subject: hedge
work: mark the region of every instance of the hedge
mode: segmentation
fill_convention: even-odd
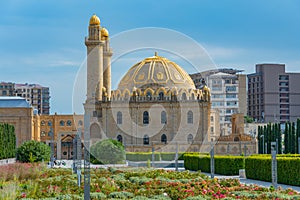
[[[285,158],[284,155],[278,155],[277,158],[277,167],[278,183],[282,183],[283,184],[300,186],[300,158],[299,156],[287,155]],[[247,178],[252,179],[267,181],[271,182],[271,156],[269,155],[267,156],[253,156],[246,158],[245,163],[246,167],[245,168]]]
[[[126,160],[131,161],[143,161],[152,160],[152,152],[127,152],[126,155]],[[156,152],[154,153],[155,157],[155,161],[161,161],[159,160],[166,161],[171,161],[175,160],[175,157],[176,153],[172,152]],[[183,157],[185,153],[180,152],[178,155],[178,160],[183,160]]]
[[[15,130],[13,125],[5,124],[0,124],[0,159],[12,158],[16,156],[16,141]]]
[[[126,155],[126,160],[133,161],[145,161],[150,160],[151,162],[152,158],[152,152],[127,152]],[[155,152],[154,155],[155,161],[159,161],[160,159],[160,154],[159,152]]]
[[[216,174],[229,175],[235,175],[239,174],[239,169],[244,169],[244,157],[242,156],[220,156],[218,155],[214,157],[215,165],[215,172]],[[210,172],[210,156],[206,155],[189,154],[185,154],[184,157],[184,163],[185,169],[190,170],[196,171],[200,170],[203,172]]]

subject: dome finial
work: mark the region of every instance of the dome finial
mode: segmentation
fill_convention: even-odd
[[[99,17],[95,14],[93,14],[93,15],[90,19],[90,20],[89,24],[92,25],[100,25],[100,21]]]
[[[155,56],[158,56],[158,52],[155,52]]]

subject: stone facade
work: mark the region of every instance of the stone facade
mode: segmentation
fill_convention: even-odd
[[[165,147],[174,142],[186,143],[188,147],[194,142],[204,142],[210,140],[210,134],[208,130],[210,126],[210,90],[204,83],[201,89],[197,89],[189,75],[180,66],[166,58],[159,56],[156,52],[154,56],[146,58],[132,66],[123,77],[116,90],[111,91],[111,69],[110,59],[112,55],[112,51],[109,45],[109,38],[108,31],[100,26],[100,19],[94,15],[90,18],[89,33],[84,42],[87,47],[87,98],[84,105],[85,111],[85,130],[90,132],[90,140],[92,144],[101,139],[108,138],[116,139],[124,143],[128,149],[133,149],[142,151],[152,145],[156,145]]]
[[[33,135],[35,135],[36,139],[45,143],[49,145],[51,144],[51,132],[53,132],[54,137],[55,155],[56,159],[71,159],[73,156],[73,139],[78,132],[79,132],[82,142],[83,140],[83,133],[84,129],[83,120],[83,115],[61,115],[56,114],[52,115],[35,115],[33,119],[34,125],[34,131]]]
[[[13,125],[15,129],[15,135],[16,133],[17,142],[16,140],[17,147],[21,145],[25,141],[37,139],[38,140],[32,133],[33,128],[34,124],[32,118],[33,120],[33,109],[26,101],[26,99],[18,97],[0,97],[0,123],[7,123]]]

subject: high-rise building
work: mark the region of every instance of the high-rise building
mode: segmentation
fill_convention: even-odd
[[[300,73],[285,73],[285,64],[256,64],[256,72],[248,75],[248,115],[254,118],[255,121],[260,122],[278,122],[283,123],[287,121],[296,121],[296,119],[300,117]]]
[[[0,82],[0,96],[16,96],[13,94],[15,94],[14,92],[15,84],[11,82]]]
[[[211,95],[212,109],[217,109],[219,112],[219,119],[220,123],[221,135],[226,135],[230,134],[231,130],[227,128],[231,126],[231,118],[232,114],[239,113],[243,113],[245,116],[247,112],[247,108],[246,81],[246,74],[237,74],[243,71],[239,70],[231,69],[219,69],[217,70],[211,70],[203,72],[190,75],[194,82],[196,87],[199,88],[201,87],[201,82],[204,81],[208,84],[207,85],[211,90]]]
[[[31,84],[25,83],[27,84],[15,84],[15,95],[18,96],[25,98],[31,105],[32,107],[38,111],[38,114],[44,114],[48,115],[50,112],[50,101],[49,103],[50,98],[49,91],[49,87],[45,87],[38,84]]]
[[[25,98],[30,105],[36,110],[38,114],[44,114],[48,115],[50,112],[50,96],[49,87],[45,87],[38,84],[30,84],[26,83],[24,84],[20,84],[9,82],[0,82],[0,96],[17,96]]]

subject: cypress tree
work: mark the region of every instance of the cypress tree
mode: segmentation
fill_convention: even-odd
[[[295,141],[296,135],[295,128],[295,124],[293,121],[292,125],[291,134],[290,138],[291,136],[291,153],[294,154],[296,153],[296,139]]]
[[[280,154],[284,153],[282,151],[282,135],[280,123],[278,123],[277,126],[277,132],[278,146],[278,153]]]
[[[299,148],[298,138],[300,138],[300,119],[297,119],[297,123],[296,138],[296,144],[297,152],[295,153],[299,153],[300,149]]]
[[[286,121],[285,123],[284,138],[284,153],[287,154],[288,152],[288,124]]]
[[[261,136],[260,138],[261,134],[260,129],[261,126],[258,126],[258,133],[257,137],[258,143],[258,153],[261,154]]]

